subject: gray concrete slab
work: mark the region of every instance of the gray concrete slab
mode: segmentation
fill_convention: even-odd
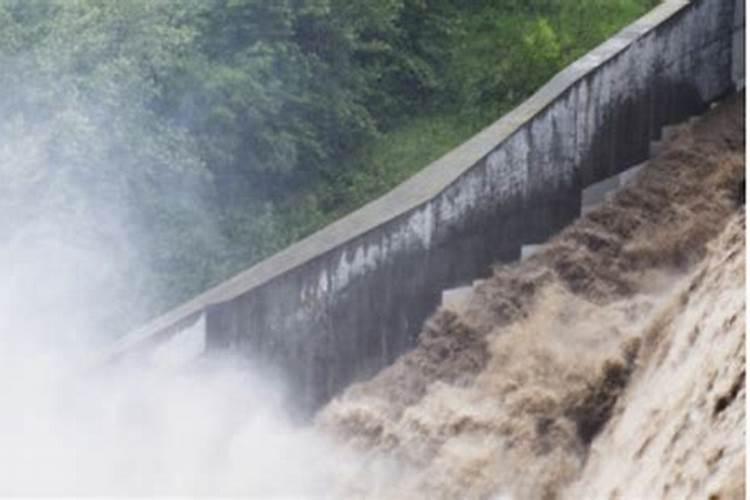
[[[643,162],[619,174],[619,180],[620,188],[624,187],[633,183],[637,178],[640,172],[647,166],[647,162]]]
[[[463,311],[468,301],[473,289],[473,286],[465,286],[442,291],[441,306],[458,312]]]
[[[525,260],[541,251],[545,245],[543,244],[531,244],[527,245],[523,245],[521,248],[521,261]]]
[[[582,207],[599,204],[605,200],[606,194],[620,187],[620,179],[618,174],[591,185],[583,190],[581,202]]]

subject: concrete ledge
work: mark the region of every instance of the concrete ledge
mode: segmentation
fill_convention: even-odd
[[[640,172],[645,166],[647,162],[644,162],[633,167],[619,174],[619,181],[620,187],[626,186],[632,183],[637,177]]]
[[[597,205],[605,201],[606,194],[613,190],[617,190],[620,186],[620,179],[618,174],[591,185],[582,191],[582,206]]]
[[[458,312],[462,311],[470,296],[473,288],[471,285],[447,290],[442,292],[441,306]]]
[[[544,246],[543,244],[531,244],[527,245],[523,245],[521,248],[521,260],[525,260],[539,252]]]

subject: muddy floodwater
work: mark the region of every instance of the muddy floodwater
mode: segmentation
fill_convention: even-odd
[[[440,309],[425,325],[416,348],[369,381],[352,386],[318,414],[317,425],[369,459],[369,464],[389,472],[374,476],[366,467],[340,484],[337,493],[344,497],[379,498],[512,498],[516,499],[595,498],[744,498],[744,444],[745,218],[739,189],[744,183],[744,95],[730,98],[698,120],[680,127],[632,184],[564,230],[539,252],[524,262],[497,267],[489,279],[476,286],[465,307]]]

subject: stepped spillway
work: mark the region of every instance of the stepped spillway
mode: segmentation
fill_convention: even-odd
[[[575,498],[645,498],[659,485],[658,498],[706,498],[744,488],[743,470],[744,458],[744,218],[736,190],[744,178],[744,96],[732,98],[664,141],[661,149],[632,182],[549,241],[537,254],[517,264],[498,266],[490,277],[469,290],[461,307],[443,307],[425,325],[417,346],[371,380],[354,385],[320,412],[318,425],[373,461],[397,462],[387,483],[376,488],[359,475],[341,487],[344,495],[366,498],[512,498],[524,499]]]
[[[615,176],[648,159],[653,141],[664,140],[668,126],[705,111],[711,103],[744,85],[739,46],[744,30],[744,11],[742,1],[704,0],[665,2],[563,70],[524,103],[387,194],[320,231],[143,326],[108,352],[105,359],[150,358],[153,350],[183,330],[204,320],[205,355],[237,355],[287,381],[291,403],[304,419],[355,380],[366,379],[414,346],[421,326],[441,303],[442,293],[487,277],[493,264],[544,253],[540,245],[597,202],[589,196],[599,183],[608,179],[617,187],[623,179]],[[448,294],[460,308],[462,293]]]

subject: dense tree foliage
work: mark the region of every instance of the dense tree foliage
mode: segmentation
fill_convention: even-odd
[[[384,191],[519,102],[555,72],[653,4],[653,0],[197,0],[0,0],[0,177],[0,210],[9,216],[0,220],[0,239],[9,244],[53,228],[75,245],[89,245],[108,254],[116,265],[109,272],[89,271],[82,278],[92,290],[109,289],[115,307],[102,317],[140,320],[232,274]],[[136,296],[147,308],[136,307]]]

